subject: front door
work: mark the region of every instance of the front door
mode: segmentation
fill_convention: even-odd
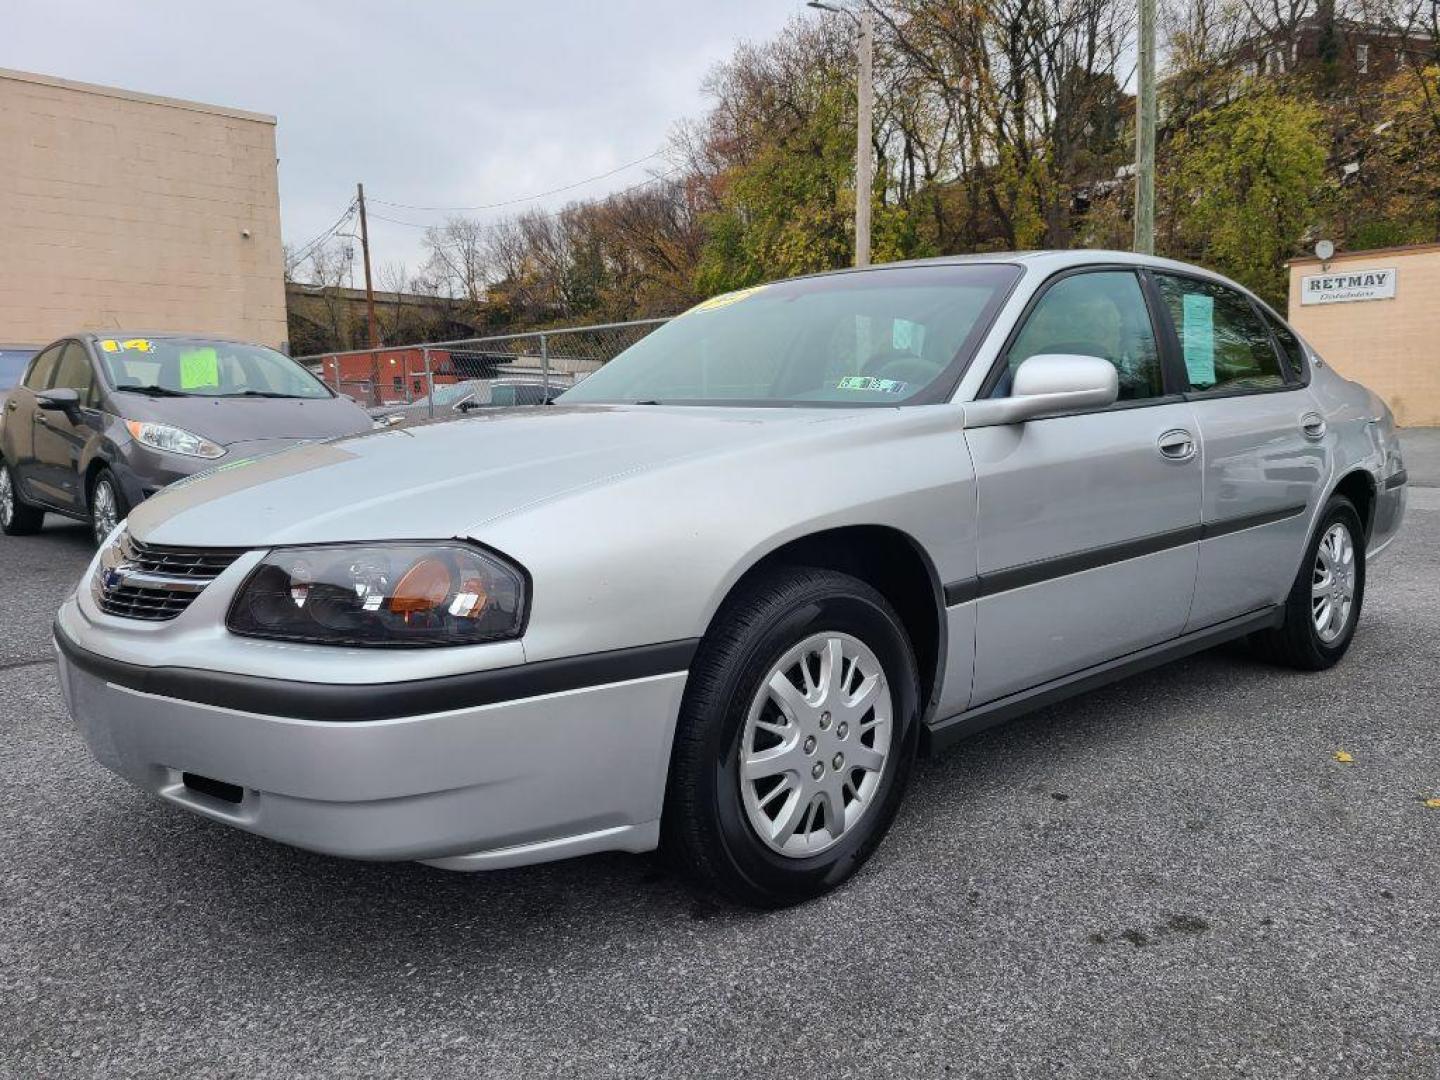
[[[94,409],[98,402],[98,393],[87,352],[81,343],[72,341],[65,344],[49,389],[74,388],[80,397],[80,413],[74,420],[63,411],[35,408],[33,423],[34,459],[33,490],[48,504],[68,510],[84,511],[86,494],[80,473],[81,460],[86,443],[95,433]]]
[[[37,498],[35,485],[36,463],[34,448],[34,416],[37,411],[36,394],[48,389],[63,348],[63,342],[42,350],[32,361],[20,384],[9,393],[4,404],[4,421],[0,428],[0,449],[10,466],[18,491],[33,501]]]
[[[1205,452],[1203,518],[1197,587],[1188,628],[1197,629],[1281,602],[1292,584],[1304,552],[1312,509],[1328,473],[1326,427],[1302,381],[1304,359],[1292,334],[1279,323],[1273,323],[1242,293],[1214,281],[1179,274],[1154,272],[1154,279],[1177,338]]]
[[[1109,359],[1120,371],[1120,400],[1108,409],[965,432],[978,477],[978,562],[975,669],[971,706],[991,701],[1179,635],[1186,624],[1195,583],[1201,506],[1201,467],[1194,409],[1172,388],[1157,346],[1156,320],[1135,272],[1115,267],[1067,274],[1052,282],[1034,304],[991,380],[993,397],[1006,395],[1015,368],[1027,357],[1044,353],[1085,354]]]

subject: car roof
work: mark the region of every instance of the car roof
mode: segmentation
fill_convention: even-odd
[[[1103,249],[1083,249],[1051,250],[1045,249],[948,255],[883,263],[861,268],[845,268],[804,276],[819,277],[848,273],[882,272],[894,269],[929,266],[1002,264],[1022,266],[1048,273],[1073,267],[1092,265],[1131,265],[1180,271],[1234,284],[1219,274],[1200,266],[1166,258],[1127,251]]]
[[[83,330],[62,336],[59,340],[70,338],[95,339],[120,339],[141,338],[165,340],[170,339],[193,339],[242,344],[256,344],[245,339],[219,334],[196,331],[164,331],[112,329],[102,330]]]

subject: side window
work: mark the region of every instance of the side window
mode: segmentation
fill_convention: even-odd
[[[79,393],[81,406],[93,409],[98,403],[98,394],[88,356],[83,346],[76,342],[68,342],[63,348],[52,384],[52,388],[73,388]]]
[[[1169,312],[1179,339],[1191,392],[1208,392],[1275,388],[1287,383],[1268,330],[1248,300],[1239,293],[1215,283],[1156,272],[1155,280]]]
[[[1303,382],[1306,378],[1306,357],[1304,348],[1293,332],[1283,323],[1266,313],[1265,318],[1289,365],[1289,375],[1292,381]]]
[[[50,380],[63,346],[56,345],[39,353],[32,362],[23,381],[23,385],[30,390],[38,392],[49,388]]]
[[[1035,355],[1048,353],[1077,354],[1105,358],[1118,369],[1120,400],[1140,400],[1164,395],[1161,362],[1146,304],[1137,278],[1130,271],[1101,271],[1076,274],[1062,279],[1050,287],[1033,308],[1006,358],[1007,369],[993,396],[1008,397],[1015,372],[1023,361]]]

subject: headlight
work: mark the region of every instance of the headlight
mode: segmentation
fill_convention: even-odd
[[[423,646],[476,644],[518,637],[523,629],[528,595],[524,573],[497,556],[458,542],[347,545],[282,549],[271,551],[243,584],[230,609],[226,626],[236,634],[325,644],[371,646]]]
[[[164,424],[127,420],[126,426],[132,438],[145,445],[158,449],[182,455],[210,459],[225,455],[225,449],[209,440],[182,429]]]

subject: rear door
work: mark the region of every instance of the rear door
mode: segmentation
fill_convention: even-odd
[[[4,406],[3,441],[0,445],[6,459],[10,464],[19,490],[32,499],[37,496],[34,488],[35,468],[33,425],[36,411],[35,394],[48,388],[63,347],[63,341],[41,351],[31,362],[22,381],[7,395]]]
[[[1301,381],[1304,373],[1291,369],[1259,308],[1244,293],[1208,279],[1158,271],[1152,274],[1157,294],[1163,299],[1171,341],[1182,357],[1187,380],[1186,395],[1197,420],[1204,453],[1203,518],[1197,589],[1187,629],[1197,629],[1281,602],[1294,580],[1308,535],[1309,514],[1328,470],[1324,425]]]
[[[75,420],[61,411],[35,408],[33,416],[34,471],[32,484],[38,495],[51,505],[79,512],[84,510],[85,494],[80,472],[84,447],[100,426],[96,421],[99,393],[87,350],[79,341],[64,342],[49,389],[69,388],[76,391],[80,399],[80,413]]]
[[[1120,370],[1121,400],[1106,409],[967,431],[978,487],[978,563],[975,674],[971,705],[979,705],[1181,634],[1194,590],[1201,503],[1200,465],[1193,409],[1173,385],[1176,374],[1162,363],[1156,312],[1133,268],[1113,267],[1071,272],[1051,281],[1032,306],[987,384],[990,397],[1006,397],[1014,371],[1025,358],[1045,352],[1103,356]]]

